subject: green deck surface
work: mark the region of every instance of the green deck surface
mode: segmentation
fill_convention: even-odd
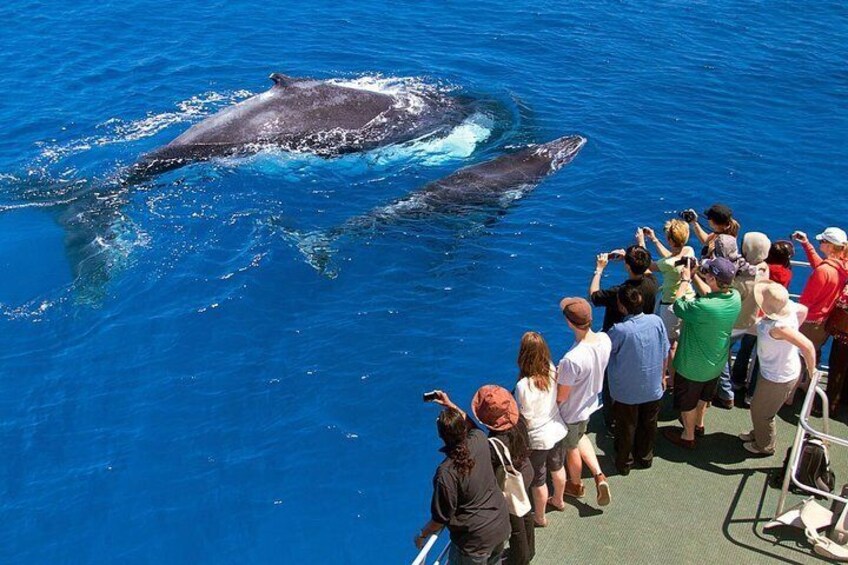
[[[626,478],[616,474],[612,458],[613,441],[604,434],[599,412],[591,422],[589,435],[597,447],[601,464],[608,477],[612,495],[611,505],[601,508],[596,505],[594,482],[586,477],[586,499],[567,499],[565,512],[548,512],[548,527],[536,529],[536,564],[553,563],[737,563],[823,563],[828,562],[816,556],[800,531],[782,527],[777,535],[763,532],[763,526],[774,517],[780,490],[767,487],[768,472],[782,464],[786,450],[793,440],[801,402],[800,393],[795,407],[783,409],[777,419],[778,431],[777,453],[773,456],[762,458],[750,455],[736,435],[751,430],[749,410],[737,407],[731,411],[710,407],[706,417],[706,434],[693,452],[670,444],[661,434],[661,428],[678,425],[668,394],[664,400],[653,466],[647,470],[634,469]],[[848,451],[836,445],[829,450],[838,488],[848,481]],[[848,437],[848,427],[843,414],[840,421],[831,420],[830,433],[839,437]],[[787,508],[804,498],[790,493]],[[813,418],[813,426],[821,430],[822,420]]]

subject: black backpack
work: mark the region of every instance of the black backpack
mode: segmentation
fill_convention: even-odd
[[[804,485],[828,492],[833,492],[835,484],[835,476],[830,467],[829,455],[827,447],[820,439],[807,436],[804,440],[801,447],[800,462],[798,466],[797,477],[798,481]],[[791,447],[787,453],[781,468],[770,477],[769,485],[775,488],[781,488],[787,471],[791,451]],[[790,491],[803,494],[803,492],[790,482]]]

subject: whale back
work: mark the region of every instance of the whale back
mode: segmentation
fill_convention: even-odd
[[[288,140],[296,140],[315,133],[337,130],[356,131],[364,129],[369,123],[392,108],[393,98],[381,93],[355,89],[320,81],[280,81],[268,90],[221,111],[193,126],[169,143],[168,147],[209,146],[233,146],[270,143],[283,144]]]

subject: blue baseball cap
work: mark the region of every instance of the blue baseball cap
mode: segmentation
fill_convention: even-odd
[[[734,280],[737,269],[736,265],[731,261],[723,257],[717,257],[712,259],[708,259],[702,262],[701,267],[702,272],[709,273],[713,275],[721,285],[729,285]]]

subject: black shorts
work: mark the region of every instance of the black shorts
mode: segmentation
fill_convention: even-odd
[[[673,401],[674,407],[682,412],[687,412],[696,408],[699,401],[709,402],[713,400],[716,392],[719,377],[703,382],[689,380],[684,375],[677,373],[674,378],[674,396]]]
[[[531,487],[540,487],[546,484],[547,476],[547,471],[555,472],[563,468],[565,452],[564,447],[565,437],[549,450],[530,450],[530,459],[534,473]]]

